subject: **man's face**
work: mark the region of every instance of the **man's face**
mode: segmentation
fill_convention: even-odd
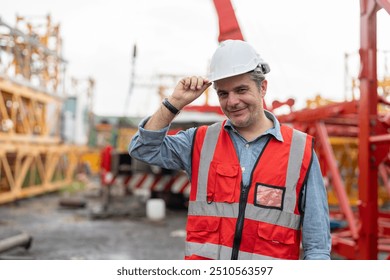
[[[215,84],[221,108],[225,114],[236,128],[255,128],[258,123],[260,116],[263,112],[263,98],[265,94],[267,85],[267,81],[265,79],[262,83],[261,89],[258,88],[255,82],[251,79],[249,74],[242,74],[237,76],[231,77],[216,81]]]

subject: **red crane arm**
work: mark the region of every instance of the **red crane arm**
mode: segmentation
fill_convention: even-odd
[[[390,14],[390,0],[376,0],[377,4],[382,8],[384,8],[387,12],[388,13]]]
[[[219,32],[218,43],[228,39],[244,40],[232,5],[230,0],[213,0],[218,16],[219,22]]]

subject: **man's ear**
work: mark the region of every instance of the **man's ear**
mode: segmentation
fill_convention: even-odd
[[[267,88],[267,80],[264,80],[261,85],[261,94],[263,98],[266,94]]]

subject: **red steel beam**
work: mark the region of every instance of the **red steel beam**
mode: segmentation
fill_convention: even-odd
[[[369,138],[369,142],[371,142],[373,144],[389,144],[390,142],[390,134],[382,134],[384,135],[380,135],[370,136]]]
[[[233,7],[230,0],[213,0],[218,16],[219,20],[219,32],[218,43],[228,39],[244,40],[243,36],[236,17]]]
[[[379,8],[378,3],[374,0],[361,0],[360,3],[361,12],[360,17],[360,64],[361,66],[359,75],[360,85],[359,127],[359,175],[358,179],[360,204],[359,207],[359,213],[361,225],[358,242],[359,254],[359,259],[378,259],[378,166],[374,154],[371,150],[369,137],[374,135],[374,130],[377,117],[377,106],[378,102],[377,85],[377,64],[376,60],[377,54],[377,40],[376,42],[377,29],[376,14]]]
[[[340,125],[332,125],[326,124],[326,129],[328,133],[329,136],[351,137],[357,137],[359,131],[357,127],[346,126]]]
[[[390,15],[390,0],[376,0],[377,4],[382,8],[384,8]]]
[[[358,111],[358,101],[354,100],[356,101],[351,101],[333,104],[312,109],[306,109],[294,112],[284,115],[278,115],[278,120],[281,122],[306,122],[317,121],[339,116],[342,114],[345,115],[356,114]]]
[[[206,105],[200,105],[202,106],[196,105],[187,105],[184,109],[185,111],[189,111],[206,112],[211,112],[216,113],[221,115],[225,115],[224,114],[220,106]]]
[[[356,242],[348,237],[339,236],[333,233],[332,238],[332,252],[340,255],[347,259],[356,259],[357,253],[357,249]]]
[[[331,174],[333,184],[332,185],[337,196],[339,201],[340,207],[347,220],[353,239],[358,240],[358,231],[352,209],[350,205],[347,193],[337,165],[337,161],[335,157],[331,146],[329,142],[329,136],[326,129],[325,125],[321,122],[317,122],[316,125],[317,134],[322,147],[328,168]]]

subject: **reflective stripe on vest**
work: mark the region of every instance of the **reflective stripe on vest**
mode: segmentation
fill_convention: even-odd
[[[293,213],[289,213],[282,211],[276,211],[273,209],[269,209],[265,208],[259,211],[259,207],[255,206],[252,204],[247,204],[246,208],[245,217],[249,219],[262,222],[271,223],[293,229],[298,230],[300,226],[300,216]],[[233,204],[215,202],[210,204],[204,201],[189,202],[188,215],[199,216],[210,216],[232,218],[237,218],[238,212],[239,203],[231,203]]]
[[[207,183],[210,164],[213,158],[214,154],[215,147],[218,141],[219,134],[222,126],[221,121],[212,125],[207,129],[204,142],[205,143],[202,147],[200,158],[200,162],[202,163],[200,167],[198,178],[198,186],[203,186],[199,188],[197,190],[196,201],[206,201],[207,195]]]
[[[296,201],[296,186],[299,178],[301,166],[304,154],[305,149],[306,135],[298,130],[293,130],[293,134],[290,152],[287,171],[286,180],[286,191],[284,201],[284,211],[294,213],[295,205]]]
[[[231,255],[232,248],[226,246],[208,243],[202,244],[191,242],[186,242],[186,256],[189,256],[195,252],[195,255],[203,258],[212,259],[229,259]],[[258,254],[254,254],[245,252],[240,252],[238,260],[275,260],[276,258],[271,257]]]

